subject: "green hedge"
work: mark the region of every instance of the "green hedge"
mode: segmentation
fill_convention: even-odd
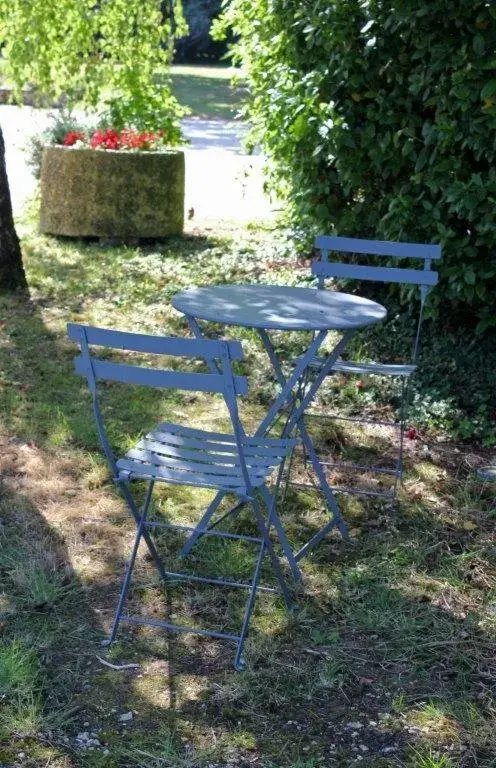
[[[310,234],[316,231],[389,239],[440,242],[443,246],[442,281],[430,300],[430,312],[456,328],[461,324],[482,334],[496,325],[494,302],[496,282],[496,6],[486,0],[340,0],[230,0],[217,32],[230,28],[241,38],[235,53],[247,68],[251,99],[246,112],[252,124],[252,142],[261,144],[270,161],[270,184],[288,199],[292,221]]]

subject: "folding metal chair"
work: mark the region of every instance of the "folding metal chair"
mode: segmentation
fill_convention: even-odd
[[[315,247],[322,257],[312,263],[312,274],[317,277],[319,289],[325,289],[325,281],[330,278],[403,284],[419,286],[420,304],[410,360],[404,363],[361,362],[338,359],[328,375],[338,373],[365,376],[397,377],[401,378],[401,402],[398,419],[392,421],[367,419],[336,414],[325,414],[306,411],[307,416],[378,425],[396,428],[399,433],[398,456],[394,468],[389,468],[351,464],[346,467],[361,472],[384,473],[394,477],[394,484],[390,490],[384,492],[350,487],[333,487],[335,491],[389,498],[394,501],[403,472],[403,456],[408,383],[417,366],[418,360],[420,336],[426,298],[429,291],[438,282],[438,273],[431,269],[432,262],[441,258],[441,247],[437,245],[380,241],[320,235],[316,238]],[[387,257],[399,260],[419,260],[423,269],[417,269],[410,266],[380,266],[373,263],[367,265],[330,260],[330,253],[377,257]],[[311,366],[315,373],[324,366],[325,358],[316,357]],[[339,468],[339,462],[326,462],[327,467]]]
[[[291,596],[270,535],[272,524],[280,538],[285,536],[275,508],[275,499],[265,485],[266,479],[294,447],[296,440],[246,436],[238,415],[237,396],[247,392],[247,378],[233,374],[232,361],[243,358],[241,343],[234,341],[157,337],[71,324],[67,327],[69,338],[80,345],[81,353],[74,361],[76,373],[86,377],[92,397],[94,415],[101,443],[115,482],[122,493],[137,527],[133,548],[125,575],[109,642],[114,641],[121,621],[161,628],[178,632],[188,632],[234,641],[237,645],[234,668],[243,669],[242,652],[258,588],[273,591],[271,587],[259,587],[262,562],[267,552],[287,608],[292,608]],[[116,460],[108,439],[98,399],[97,383],[100,379],[142,386],[215,393],[223,396],[232,424],[233,434],[206,431],[169,423],[160,423],[121,458]],[[192,628],[154,619],[125,615],[124,610],[139,545],[143,539],[164,582],[191,581],[249,590],[239,635],[217,631]],[[216,536],[256,543],[260,549],[250,583],[236,582],[226,578],[209,578],[166,570],[150,534],[156,528],[185,530],[192,534],[182,552],[184,556],[201,536]],[[196,529],[147,519],[154,485],[156,481],[216,490],[216,494]],[[209,365],[210,373],[179,372],[99,359],[89,350],[92,345],[127,351],[181,357],[203,358]],[[206,528],[227,493],[251,505],[259,536],[246,536],[220,531],[214,525]],[[144,505],[139,510],[129,486],[135,479],[149,482]],[[261,495],[269,514],[266,524],[257,492]]]

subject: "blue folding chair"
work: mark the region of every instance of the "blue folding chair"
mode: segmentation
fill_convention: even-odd
[[[287,608],[292,608],[291,596],[270,535],[272,524],[280,538],[285,536],[275,508],[275,498],[269,492],[264,482],[295,446],[295,440],[263,437],[247,437],[239,419],[237,397],[247,392],[247,377],[233,374],[232,361],[243,358],[242,345],[236,341],[158,337],[69,324],[68,337],[80,345],[81,353],[74,361],[76,373],[86,377],[92,397],[94,414],[101,443],[115,482],[125,498],[137,527],[133,548],[125,575],[109,642],[114,641],[121,621],[161,628],[178,632],[188,632],[234,641],[237,645],[234,668],[243,669],[242,653],[257,590],[263,559],[267,552]],[[233,434],[206,431],[168,423],[160,423],[121,458],[116,460],[108,439],[98,399],[97,384],[100,379],[142,386],[217,393],[223,396],[232,424]],[[245,589],[249,591],[239,635],[182,626],[164,621],[126,615],[124,610],[140,540],[145,542],[163,581],[190,581]],[[154,528],[178,529],[192,533],[181,554],[186,555],[199,537],[212,535],[256,543],[260,547],[251,583],[236,582],[225,578],[208,578],[166,570],[150,534]],[[196,529],[147,519],[154,485],[156,481],[216,490],[216,494]],[[179,372],[99,359],[90,352],[90,346],[169,356],[200,358],[208,362],[210,373]],[[251,505],[259,536],[246,536],[220,531],[214,525],[206,527],[227,493]],[[129,488],[133,480],[144,480],[149,483],[143,506],[139,509]],[[265,521],[257,492],[261,494],[269,513],[269,522]],[[259,587],[273,592],[270,587]]]
[[[431,269],[432,262],[441,258],[441,247],[437,245],[380,241],[321,235],[316,238],[315,247],[320,253],[321,258],[312,262],[312,274],[317,277],[319,289],[325,289],[325,280],[331,278],[401,284],[419,286],[420,303],[410,361],[402,363],[361,362],[340,359],[333,365],[329,375],[337,373],[365,376],[400,377],[402,382],[401,401],[398,419],[391,421],[382,421],[332,414],[325,414],[308,411],[306,415],[369,424],[374,424],[397,428],[399,432],[398,456],[394,468],[388,468],[351,464],[346,467],[361,472],[384,473],[394,477],[394,484],[391,490],[381,491],[350,487],[333,487],[334,491],[388,498],[394,501],[403,472],[403,455],[408,383],[418,364],[420,335],[426,299],[429,291],[438,282],[438,273]],[[331,253],[376,257],[388,257],[397,260],[416,260],[421,262],[422,269],[403,266],[381,266],[376,263],[367,264],[347,263],[329,258]],[[312,370],[317,373],[322,367],[326,358],[319,357],[312,361]],[[339,468],[338,462],[326,462],[327,467]]]

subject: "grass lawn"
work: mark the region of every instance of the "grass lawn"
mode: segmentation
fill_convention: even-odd
[[[191,65],[174,65],[171,69],[171,77],[174,94],[181,104],[190,108],[193,115],[213,119],[219,119],[230,120],[235,119],[242,105],[244,90],[242,86],[233,87],[230,80],[238,71],[231,67]]]
[[[188,107],[191,111],[192,116],[200,116],[207,119],[214,119],[231,120],[235,119],[242,105],[246,89],[242,85],[232,86],[231,79],[240,71],[232,67],[209,65],[173,65],[170,71],[173,93],[182,105]],[[0,86],[2,85],[5,62],[0,59]]]
[[[65,323],[77,321],[154,333],[186,334],[185,321],[169,305],[172,294],[192,284],[253,281],[304,283],[309,266],[297,262],[276,234],[252,229],[194,230],[165,244],[147,247],[111,247],[39,236],[26,224],[22,237],[33,301],[0,298],[0,463],[1,469],[0,588],[0,765],[52,768],[157,768],[168,767],[345,768],[359,764],[371,768],[490,768],[495,766],[495,666],[496,564],[494,553],[495,492],[474,479],[473,467],[485,460],[472,449],[424,434],[408,444],[405,482],[397,508],[390,510],[378,501],[341,497],[352,535],[351,543],[330,535],[304,564],[304,588],[293,616],[286,615],[278,597],[265,593],[257,602],[247,649],[247,671],[238,674],[232,669],[233,649],[223,641],[122,627],[117,644],[109,652],[101,645],[110,624],[133,531],[124,506],[113,487],[99,449],[85,382],[72,374],[73,345],[66,340]],[[146,390],[132,398],[116,384],[101,388],[113,444],[120,453],[160,418],[214,427],[223,417],[218,404],[203,396]],[[227,628],[243,609],[236,596],[226,601],[223,591],[198,589],[164,594],[143,551],[130,603],[160,617],[167,611]],[[242,411],[246,425],[255,424],[274,395],[267,364],[254,335],[247,331],[231,332],[242,340],[251,389]],[[291,540],[297,547],[324,521],[320,496],[314,492],[290,490],[280,510]],[[206,491],[160,487],[152,515],[182,523],[195,522],[211,496]],[[355,457],[364,438],[369,452],[389,452],[389,439],[328,428],[316,431],[318,450]],[[201,545],[203,567],[212,574],[245,572],[253,555],[236,546]],[[346,398],[360,408],[368,407],[368,389],[348,385]],[[299,351],[302,341],[296,334],[278,341],[283,356]],[[157,540],[169,563],[176,557],[177,539]],[[100,661],[139,664],[131,669],[114,670]],[[250,529],[250,519],[242,516],[230,525]],[[100,743],[82,748],[83,732]],[[332,381],[324,397],[338,396]]]

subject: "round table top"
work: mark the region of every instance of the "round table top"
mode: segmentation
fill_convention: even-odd
[[[372,325],[385,318],[387,311],[382,305],[356,295],[320,289],[259,284],[193,287],[172,297],[172,305],[181,312],[198,319],[251,328],[288,331],[293,330],[317,331],[322,330],[350,330]]]

